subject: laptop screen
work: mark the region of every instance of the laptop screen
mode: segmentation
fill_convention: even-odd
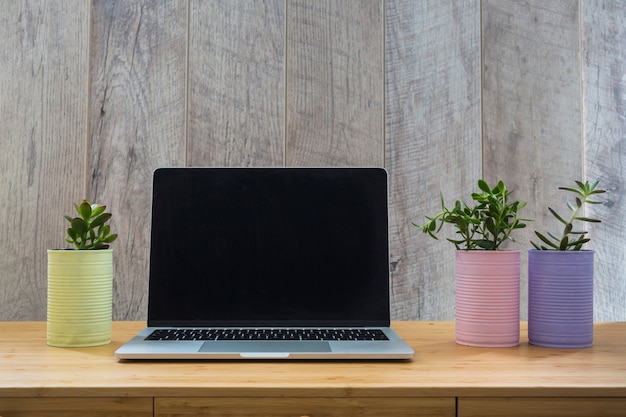
[[[154,172],[148,319],[148,326],[380,326],[389,324],[389,273],[387,191],[387,174],[383,168],[162,168]]]

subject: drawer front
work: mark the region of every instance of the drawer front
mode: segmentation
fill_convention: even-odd
[[[155,416],[162,417],[187,416],[203,416],[252,417],[256,416],[273,417],[325,417],[329,416],[338,417],[366,416],[377,417],[415,417],[419,416],[452,417],[456,416],[456,403],[455,398],[423,398],[417,399],[403,398],[282,398],[155,398]]]
[[[458,406],[459,410],[458,417],[493,417],[497,416],[516,417],[610,417],[626,416],[626,398],[459,398]]]
[[[79,416],[102,417],[153,417],[153,401],[152,397],[138,398],[44,398],[37,397],[35,398],[0,398],[0,417],[58,417]]]

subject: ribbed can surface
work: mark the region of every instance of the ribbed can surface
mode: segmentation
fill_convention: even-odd
[[[48,291],[47,314],[47,339],[49,345],[60,347],[82,347],[103,345],[110,343],[112,322],[112,285],[113,281],[112,250],[48,250]]]
[[[520,326],[520,251],[487,251],[477,250],[471,251],[457,250],[456,255],[456,342],[463,345],[482,347],[507,347],[519,345]]]
[[[590,250],[580,251],[550,251],[528,250],[528,321],[529,343],[542,346],[561,348],[579,348],[593,346],[593,296],[594,252]]]

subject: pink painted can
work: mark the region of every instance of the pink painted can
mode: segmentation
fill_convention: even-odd
[[[519,345],[520,333],[520,261],[521,251],[517,250],[496,251],[478,250],[457,250],[456,255],[456,342],[462,345],[478,347],[510,347]]]

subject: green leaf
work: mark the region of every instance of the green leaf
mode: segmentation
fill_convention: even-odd
[[[570,233],[573,227],[574,226],[570,223],[567,223],[564,229],[564,235],[566,235]]]
[[[72,228],[76,233],[79,236],[85,236],[87,232],[89,229],[87,223],[82,219],[77,217],[72,219],[71,224]]]
[[[584,238],[586,239],[581,239],[576,242],[578,243],[580,247],[581,246],[586,243],[590,241],[590,238]]]
[[[559,187],[560,190],[563,190],[573,192],[582,196],[584,194],[578,189],[567,187]]]
[[[486,218],[484,221],[486,229],[493,234],[494,234],[495,228],[494,220],[491,218]]]
[[[556,219],[560,221],[561,223],[565,224],[569,223],[561,217],[558,213],[551,208],[549,207],[548,209]]]
[[[67,233],[71,240],[69,243],[74,243],[74,241],[76,241],[78,236],[77,235],[75,231],[71,228],[68,228],[67,231]]]
[[[92,211],[91,218],[96,217],[98,216],[105,211],[106,207],[107,206],[98,206],[97,204],[93,204],[95,205],[92,205]]]
[[[504,195],[506,195],[506,188],[504,182],[501,180],[499,180],[497,185],[494,189],[494,194],[500,193]]]
[[[81,204],[77,209],[78,212],[82,218],[86,221],[90,219],[92,211],[91,205],[87,200],[83,200]]]
[[[593,219],[594,218],[582,217],[576,217],[573,219],[586,222],[597,223],[601,223],[601,220]]]
[[[465,240],[457,240],[449,238],[446,239],[446,240],[455,244],[461,244],[465,242]]]
[[[495,245],[492,241],[488,240],[475,240],[474,243],[479,247],[487,250],[491,250],[495,249]]]
[[[107,243],[111,243],[117,239],[118,235],[117,234],[113,234],[108,236],[102,240]]]
[[[486,193],[491,194],[491,190],[489,186],[484,180],[480,179],[479,181],[478,179],[478,186],[480,190]]]
[[[99,233],[101,237],[104,236],[106,236],[110,234],[110,226],[108,225],[103,225],[103,226],[99,228]]]
[[[112,213],[104,213],[99,216],[91,222],[91,227],[95,228],[98,227],[106,222],[112,217]]]
[[[550,236],[553,239],[558,242],[559,240],[560,242],[560,237],[559,237],[555,234],[552,232],[548,231],[547,233],[549,237]]]
[[[540,239],[550,247],[551,247],[557,250],[558,246],[542,234],[538,232],[535,232],[535,233],[539,238]]]

